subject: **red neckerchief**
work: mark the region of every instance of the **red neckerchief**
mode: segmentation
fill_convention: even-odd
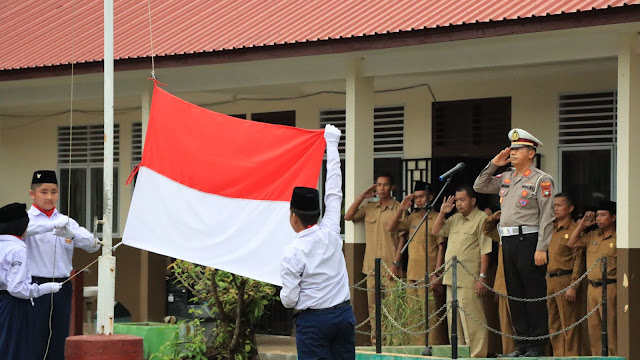
[[[53,214],[55,210],[55,207],[50,210],[45,210],[41,208],[37,205],[34,202],[33,206],[46,215],[50,218]]]
[[[10,235],[13,236],[21,240],[23,240],[23,238],[19,236],[14,235]]]

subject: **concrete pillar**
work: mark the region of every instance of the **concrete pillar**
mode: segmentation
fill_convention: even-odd
[[[345,210],[353,203],[356,197],[373,183],[373,123],[374,97],[373,78],[361,76],[362,59],[358,57],[347,62],[346,77],[346,140],[345,163]],[[364,278],[361,272],[364,255],[365,243],[364,225],[346,221],[345,226],[345,255],[350,281],[353,284]],[[352,291],[352,300],[358,324],[368,317],[366,292],[360,291]],[[362,337],[359,341],[366,341],[366,337]]]
[[[640,224],[637,220],[640,215],[640,189],[637,182],[640,177],[640,146],[636,136],[640,133],[640,57],[638,53],[640,39],[636,33],[620,35],[618,58],[618,133],[617,160],[617,243],[618,269],[617,330],[619,355],[629,359],[640,358],[640,347],[633,345],[633,340],[640,330]]]

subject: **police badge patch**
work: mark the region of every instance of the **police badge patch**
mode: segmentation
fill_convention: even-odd
[[[551,182],[541,182],[540,184],[542,191],[543,197],[550,197],[551,195]]]

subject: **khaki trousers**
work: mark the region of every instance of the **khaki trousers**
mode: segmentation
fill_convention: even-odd
[[[444,321],[428,334],[429,338],[429,345],[445,345],[449,344],[447,325]],[[429,295],[433,297],[434,300],[429,300],[428,310],[430,315],[443,306],[446,301],[446,294],[444,292],[435,292],[429,289]],[[407,287],[406,290],[408,301],[420,301],[421,307],[424,308],[425,294],[425,288],[423,287],[419,288]],[[446,312],[446,309],[440,312],[441,316],[434,316],[429,322],[429,327],[434,326]],[[412,342],[416,345],[424,345],[424,336],[420,335],[415,335]],[[412,331],[415,332],[423,330],[423,328],[413,328]],[[417,282],[410,279],[409,284],[414,284]],[[412,308],[419,305],[410,304]],[[424,285],[424,281],[419,284]],[[418,322],[424,320],[420,318]]]
[[[370,318],[371,336],[370,336],[372,344],[376,345],[375,326],[375,275],[367,276],[367,282],[366,280],[367,288],[368,310]],[[395,285],[395,280],[390,280],[385,276],[381,276],[382,289],[392,289]],[[382,296],[383,300],[385,295],[383,291]]]
[[[475,358],[486,358],[488,350],[488,330],[466,315],[463,311],[458,310],[458,318],[457,322],[458,336],[458,345],[469,345],[470,349],[470,355]],[[475,288],[471,288],[457,287],[457,293],[458,303],[464,310],[474,316],[480,323],[485,324],[487,323],[484,311],[483,299],[475,294]],[[446,286],[448,300],[452,300],[452,286]],[[448,324],[450,330],[452,324],[451,313],[448,313]]]
[[[500,332],[510,335],[514,335],[514,331],[513,326],[511,322],[511,317],[508,298],[503,297],[499,297],[498,302],[498,308],[500,323]],[[515,340],[511,338],[506,336],[501,336],[502,348],[502,354],[509,354],[515,350]]]
[[[579,292],[574,303],[570,303],[563,294],[547,300],[549,323],[549,334],[562,330],[579,321],[583,316],[581,307],[579,301],[581,299]],[[562,334],[550,338],[553,351],[553,356],[557,357],[566,356],[576,356],[580,355],[580,343],[581,335],[579,326],[578,326]],[[568,274],[551,278],[547,278],[547,295],[553,294],[567,287],[571,284],[571,276]],[[581,290],[578,286],[577,291]]]
[[[607,322],[608,342],[609,356],[618,356],[617,347],[617,321],[616,317],[617,293],[616,283],[607,284]],[[589,338],[592,356],[600,356],[602,352],[601,350],[602,346],[602,317],[603,309],[601,308],[587,319],[589,327]],[[602,300],[602,287],[595,287],[589,284],[587,298],[587,307],[589,312],[599,304]]]

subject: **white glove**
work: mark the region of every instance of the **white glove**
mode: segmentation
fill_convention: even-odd
[[[40,284],[39,287],[41,295],[47,294],[56,293],[61,289],[62,285],[61,283],[53,282],[47,282],[49,283]]]
[[[335,146],[337,146],[340,140],[341,135],[341,131],[336,127],[334,125],[328,124],[325,127],[324,135],[325,141],[326,139],[327,144],[331,144]]]
[[[65,227],[69,223],[69,219],[68,217],[64,215],[60,215],[55,221],[54,219],[54,228],[58,229],[61,228]]]
[[[54,232],[54,235],[65,238],[66,239],[74,239],[75,237],[75,233],[71,230],[69,226],[64,226],[66,227],[59,228],[55,228]]]

